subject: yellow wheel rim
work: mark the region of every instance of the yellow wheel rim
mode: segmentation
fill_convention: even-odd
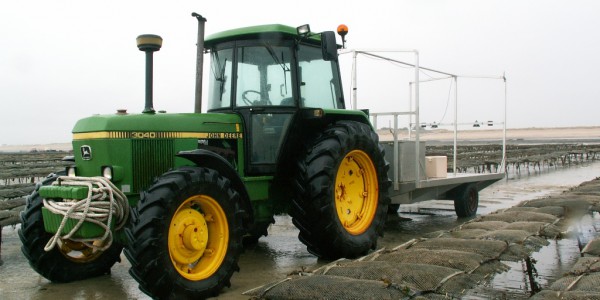
[[[335,183],[335,205],[338,218],[345,230],[353,235],[358,235],[364,233],[370,226],[374,218],[378,205],[378,182],[376,170],[369,156],[364,151],[358,150],[353,150],[346,155],[341,162],[337,171]]]
[[[79,263],[87,263],[92,261],[99,257],[103,252],[88,246],[81,242],[78,242],[66,239],[59,239],[58,248],[61,253],[68,259],[74,262]],[[93,246],[101,247],[104,243],[99,240],[93,242]]]
[[[171,261],[178,272],[187,279],[196,281],[208,278],[216,272],[221,265],[227,253],[229,234],[227,219],[225,213],[217,201],[210,196],[202,195],[196,195],[185,200],[179,207],[171,220],[168,236],[168,247]]]

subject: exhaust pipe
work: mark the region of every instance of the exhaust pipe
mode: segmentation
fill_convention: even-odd
[[[144,51],[146,54],[146,59],[145,102],[145,108],[143,113],[147,113],[152,114],[156,112],[153,108],[153,52],[159,51],[162,45],[162,39],[159,35],[145,34],[146,35],[141,35],[136,38],[136,44],[140,51]]]
[[[193,12],[192,16],[197,18],[198,22],[197,54],[196,72],[195,95],[195,104],[194,113],[201,113],[202,99],[202,79],[203,65],[204,43],[204,31],[205,23],[207,20],[197,13]]]

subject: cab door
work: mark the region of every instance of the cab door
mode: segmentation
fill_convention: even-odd
[[[274,175],[281,147],[288,130],[292,118],[298,107],[294,96],[295,92],[292,58],[291,46],[280,45],[274,46],[260,40],[258,43],[250,43],[236,47],[236,63],[235,110],[243,116],[245,127],[246,164],[245,168],[247,175]]]

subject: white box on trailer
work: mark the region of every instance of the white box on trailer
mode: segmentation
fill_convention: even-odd
[[[426,160],[426,174],[427,178],[447,178],[447,156],[427,156],[425,160]]]

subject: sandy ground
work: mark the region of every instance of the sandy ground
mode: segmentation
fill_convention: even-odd
[[[593,127],[575,127],[553,128],[531,128],[507,129],[506,135],[507,141],[532,140],[540,140],[547,141],[558,140],[563,141],[572,140],[576,140],[580,141],[585,140],[600,142],[600,126]],[[499,140],[503,138],[503,129],[491,129],[483,127],[466,130],[459,130],[456,137],[460,140],[478,140],[482,141]],[[420,139],[426,141],[451,141],[454,137],[454,131],[445,129],[426,129],[420,133]],[[388,130],[378,130],[381,141],[388,141],[393,140],[393,134]],[[398,139],[407,139],[409,136],[408,130],[399,130],[398,135]],[[412,135],[414,139],[414,131]]]
[[[21,243],[17,235],[18,227],[3,227],[2,254],[4,264],[0,266],[0,299],[151,299],[138,290],[136,281],[128,274],[129,262],[122,255],[122,262],[115,265],[112,270],[112,274],[82,281],[64,284],[51,283],[33,271],[20,250]],[[224,289],[217,299],[249,299],[243,292],[261,285],[281,280],[294,271],[305,269],[313,269],[329,262],[319,260],[306,251],[306,247],[297,239],[298,232],[288,216],[276,216],[276,222],[269,230],[269,236],[262,238],[256,246],[247,248],[240,258],[241,271],[233,275],[231,287]],[[502,180],[480,192],[480,204],[478,212],[481,215],[503,208],[512,206],[522,201],[552,195],[597,177],[600,172],[600,161],[592,164],[554,169],[547,169],[529,174],[513,174],[506,180]],[[465,220],[455,218],[452,201],[429,201],[400,207],[400,213],[386,223],[385,235],[378,243],[379,247],[392,248],[413,238],[417,238],[429,232],[454,228]],[[539,262],[536,267],[539,273],[540,285],[545,286],[557,276],[568,270],[577,256],[566,253],[558,253],[560,263],[552,262],[548,265]],[[496,290],[507,290],[522,297],[509,297],[504,299],[525,299],[529,296],[522,290],[526,283],[520,268],[513,273],[507,273],[491,285]],[[488,299],[492,297],[479,297],[471,299]],[[569,240],[569,246],[577,242]],[[546,258],[535,258],[543,262]]]
[[[593,126],[589,127],[574,127],[552,128],[527,128],[507,129],[507,141],[534,140],[542,140],[547,142],[553,140],[564,142],[570,140],[600,142],[600,126]],[[458,133],[458,140],[483,141],[498,141],[503,138],[503,129],[490,129],[486,126],[469,130],[460,130]],[[48,150],[60,150],[67,151],[72,149],[71,143],[54,143],[51,144],[11,145],[0,145],[0,152],[27,152],[35,149],[43,151]],[[427,129],[421,132],[420,138],[424,141],[450,141],[454,139],[454,134],[452,130],[442,129]],[[393,140],[393,136],[390,130],[381,129],[377,131],[382,141],[389,141]],[[408,139],[409,135],[408,131],[405,129],[398,132],[398,139]]]

